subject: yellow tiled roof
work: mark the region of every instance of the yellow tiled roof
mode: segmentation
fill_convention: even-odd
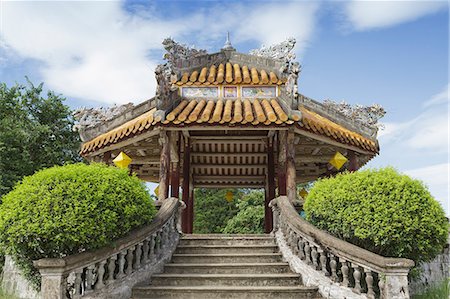
[[[84,155],[143,132],[157,124],[166,125],[192,124],[260,125],[281,124],[290,125],[300,121],[303,128],[313,133],[326,136],[344,144],[348,144],[376,153],[379,149],[377,143],[330,120],[304,107],[299,107],[301,114],[301,120],[295,115],[289,116],[282,108],[276,99],[245,99],[227,100],[219,99],[215,101],[200,100],[183,100],[167,115],[165,120],[161,123],[161,118],[155,116],[155,108],[83,144],[80,153]]]
[[[375,142],[355,132],[351,131],[340,125],[314,112],[309,110],[302,106],[300,106],[299,109],[302,114],[302,123],[306,129],[314,133],[327,136],[340,142],[345,144],[349,144],[369,151],[377,153],[379,150],[378,144]]]
[[[260,85],[260,84],[269,85],[277,84],[279,85],[284,83],[284,81],[279,79],[274,72],[268,72],[265,70],[258,70],[255,68],[251,68],[245,65],[241,66],[238,64],[233,64],[229,63],[218,65],[220,66],[213,65],[208,68],[204,67],[200,71],[193,71],[190,73],[186,72],[182,74],[181,78],[174,82],[178,85],[200,85],[223,84],[237,84]]]
[[[113,144],[133,134],[139,133],[146,129],[150,128],[150,127],[161,120],[154,120],[154,112],[157,110],[154,108],[149,111],[119,126],[115,128],[110,131],[100,135],[89,141],[83,144],[80,151],[80,154],[85,154],[89,152],[92,152],[108,145]]]
[[[276,99],[247,99],[225,100],[219,99],[215,101],[211,100],[207,101],[203,99],[201,100],[192,100],[190,101],[184,100],[174,109],[167,116],[164,124],[196,123],[241,124],[249,124],[254,125],[263,124],[268,125],[273,123],[278,124],[286,123],[290,124],[294,123],[288,117]]]

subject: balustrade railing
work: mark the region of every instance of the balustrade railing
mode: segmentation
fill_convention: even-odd
[[[177,245],[180,234],[180,213],[184,204],[175,198],[167,198],[162,204],[152,223],[147,226],[132,232],[127,236],[115,242],[113,246],[62,258],[42,259],[34,262],[35,267],[40,271],[42,277],[41,286],[42,297],[48,299],[75,299],[106,292],[115,293],[114,288],[130,289],[124,292],[130,292],[133,284],[144,280],[145,276],[152,273],[149,269],[170,258]],[[116,296],[110,295],[105,295],[109,298]]]
[[[274,227],[273,231],[281,248],[283,249],[281,242],[288,248],[294,259],[298,259],[312,270],[313,276],[321,275],[321,283],[319,287],[323,296],[330,298],[352,298],[345,291],[351,290],[356,298],[373,298],[392,299],[409,298],[408,283],[407,275],[414,262],[410,260],[401,258],[389,258],[378,255],[337,238],[319,229],[300,217],[295,209],[286,196],[281,196],[271,201],[270,205],[273,211]],[[329,280],[327,287],[323,282]],[[303,277],[304,281],[309,278]],[[330,296],[330,292],[335,295]]]

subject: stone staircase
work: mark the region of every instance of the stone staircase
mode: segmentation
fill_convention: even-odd
[[[154,274],[149,282],[135,286],[132,291],[132,299],[163,298],[209,298],[312,298],[310,299],[321,298],[316,287],[307,287],[302,285],[301,276],[291,271],[288,264],[284,262],[273,237],[269,235],[213,235],[187,235],[182,237],[170,263],[166,264],[162,274]]]

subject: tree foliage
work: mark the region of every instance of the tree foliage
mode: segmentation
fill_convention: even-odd
[[[200,188],[195,189],[194,210],[194,220],[193,229],[195,233],[222,233],[223,229],[227,225],[227,221],[233,217],[238,213],[239,209],[237,205],[237,201],[241,196],[242,192],[241,190],[221,189],[207,189]],[[225,196],[228,191],[233,192],[234,196],[233,200],[229,202],[226,200]]]
[[[240,211],[232,218],[228,221],[226,226],[223,230],[223,233],[228,234],[260,234],[264,233],[264,191],[256,190],[249,193],[243,195],[237,204]]]
[[[4,196],[0,211],[0,246],[6,253],[11,254],[23,269],[26,275],[38,282],[36,270],[32,266],[31,261],[43,258],[56,258],[102,247],[123,236],[133,229],[151,222],[156,212],[152,201],[144,185],[137,177],[128,175],[128,171],[100,164],[87,165],[79,163],[63,166],[57,166],[39,171],[33,175],[24,178],[11,192]]]
[[[430,260],[442,251],[448,237],[448,221],[440,204],[432,197],[423,183],[401,174],[391,167],[378,170],[366,170],[353,173],[342,173],[333,178],[318,180],[307,197],[304,207],[308,220],[318,227],[325,230],[338,237],[383,256],[410,258],[417,263]]]
[[[64,98],[50,91],[42,97],[43,83],[36,87],[28,81],[28,86],[18,85],[9,88],[6,84],[0,82],[0,197],[10,191],[13,187],[23,176],[32,174],[37,170],[55,165],[61,165],[69,161],[82,161],[78,154],[80,140],[77,133],[72,131],[73,120],[70,109],[63,104]]]

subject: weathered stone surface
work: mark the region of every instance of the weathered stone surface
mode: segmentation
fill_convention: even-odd
[[[33,288],[27,280],[23,276],[20,270],[16,265],[11,257],[7,255],[5,258],[5,266],[4,266],[1,284],[1,287],[6,294],[10,294],[15,296],[19,298],[34,299],[42,299],[41,295],[36,291]]]

